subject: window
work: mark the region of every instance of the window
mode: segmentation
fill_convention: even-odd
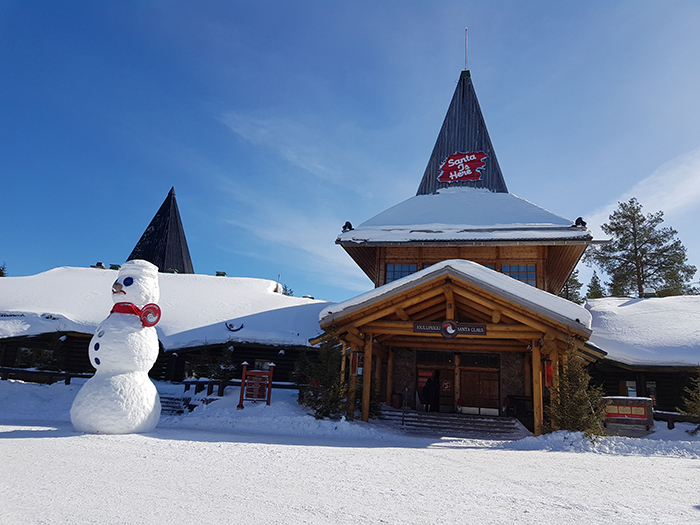
[[[536,265],[532,264],[525,265],[523,264],[518,265],[512,264],[503,264],[501,272],[515,279],[526,283],[533,286],[536,286]]]
[[[417,264],[387,264],[386,278],[385,282],[388,283],[396,280],[416,272],[417,270]]]
[[[460,366],[467,367],[499,368],[499,355],[486,354],[460,353]]]
[[[453,352],[426,351],[417,351],[417,363],[423,365],[452,365],[454,356]]]

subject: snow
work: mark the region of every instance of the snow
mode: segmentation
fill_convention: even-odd
[[[506,193],[495,193],[485,189],[459,187],[441,189],[435,194],[414,196],[364,222],[354,230],[340,234],[338,242],[368,243],[469,241],[480,242],[496,241],[571,240],[587,241],[592,239],[590,232],[584,228],[574,227],[573,222],[512,194]]]
[[[413,524],[436,523],[697,523],[700,515],[697,487],[700,476],[700,437],[691,438],[683,431],[691,426],[677,423],[675,431],[660,427],[647,438],[604,437],[592,443],[578,434],[562,433],[507,442],[402,435],[381,423],[317,421],[294,403],[295,391],[274,390],[271,406],[247,404],[245,410],[235,411],[238,389],[230,389],[224,398],[183,417],[162,417],[159,426],[149,434],[110,435],[80,434],[71,429],[67,412],[80,385],[39,385],[0,380],[0,522],[16,524],[74,524],[268,523],[349,524],[378,523]],[[159,391],[181,394],[182,386],[158,383]]]
[[[329,305],[320,312],[319,321],[323,324],[343,316],[370,303],[392,295],[403,289],[416,286],[422,282],[428,281],[447,273],[481,288],[564,323],[580,331],[588,331],[591,326],[591,314],[584,308],[571,302],[473,262],[464,260],[449,260],[441,262],[343,302]]]
[[[609,359],[630,365],[665,366],[700,366],[700,296],[676,296],[672,297],[635,299],[614,297],[588,300],[586,306],[592,316],[593,333],[590,341],[607,352]]]
[[[161,295],[159,302],[163,317],[156,327],[159,339],[166,350],[218,342],[251,342],[267,344],[308,346],[308,340],[319,335],[318,312],[328,303],[304,298],[289,297],[275,291],[278,283],[264,279],[165,274],[159,275]],[[0,280],[0,338],[63,331],[92,333],[113,307],[109,291],[117,275],[116,271],[92,268],[61,267],[28,277],[5,277]],[[232,332],[224,324],[245,325],[240,331]]]

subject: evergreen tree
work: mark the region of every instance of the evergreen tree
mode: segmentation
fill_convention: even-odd
[[[589,284],[587,290],[586,298],[590,299],[594,299],[601,298],[605,296],[605,291],[604,287],[599,278],[596,272],[594,271]]]
[[[330,337],[321,343],[316,359],[311,358],[304,352],[295,365],[294,378],[295,382],[299,387],[298,401],[300,405],[312,409],[316,418],[340,419],[347,411],[347,386],[341,374],[342,353],[341,346],[335,337]]]
[[[7,275],[6,272],[6,265],[4,262],[1,266],[0,264],[0,277],[4,277]]]
[[[564,286],[558,295],[563,298],[578,304],[582,304],[584,300],[580,295],[580,290],[583,285],[578,279],[578,270],[574,270],[565,283]]]
[[[588,437],[604,434],[603,424],[606,414],[602,388],[590,385],[591,378],[583,361],[575,355],[575,350],[572,344],[564,357],[564,370],[559,379],[558,387],[551,390],[550,405],[546,411],[547,419],[544,430],[546,432],[557,430],[580,431]]]
[[[293,289],[292,289],[285,284],[283,286],[282,294],[288,296],[293,296],[294,294],[294,293]]]
[[[612,278],[609,284],[610,292],[614,295],[626,295],[633,291],[641,298],[645,287],[652,287],[660,290],[668,288],[679,290],[683,293],[691,290],[689,283],[697,270],[694,266],[687,264],[686,249],[677,237],[677,231],[669,227],[659,227],[663,221],[663,211],[643,215],[642,206],[634,197],[628,203],[620,203],[617,209],[609,216],[609,222],[601,226],[604,233],[612,237],[612,242],[591,247],[586,256],[586,260],[595,263]]]
[[[688,397],[683,397],[683,399],[685,410],[678,408],[677,410],[682,414],[689,417],[691,422],[698,424],[696,428],[688,431],[689,434],[695,436],[700,430],[700,369],[698,372],[698,377],[691,379],[691,387],[685,387],[684,391],[688,394]]]

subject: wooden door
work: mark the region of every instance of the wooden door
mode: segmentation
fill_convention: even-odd
[[[460,395],[462,402],[462,406],[469,407],[499,409],[499,373],[495,371],[485,371],[463,370],[461,373],[461,390]]]

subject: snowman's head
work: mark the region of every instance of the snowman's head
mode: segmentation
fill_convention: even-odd
[[[122,265],[117,278],[112,287],[112,294],[114,303],[125,302],[132,303],[137,306],[142,307],[149,303],[157,303],[159,299],[158,267],[148,261],[142,260],[130,260]]]

